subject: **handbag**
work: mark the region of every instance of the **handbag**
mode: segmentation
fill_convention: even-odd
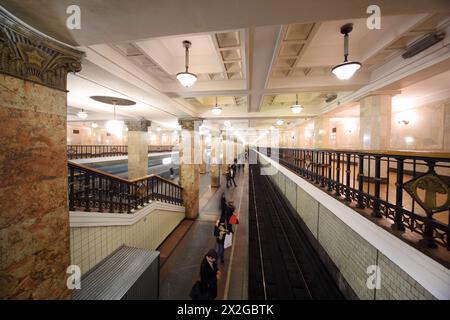
[[[230,217],[229,222],[229,223],[233,225],[238,224],[239,224],[239,220],[238,220],[236,215],[234,214]]]
[[[232,235],[233,234],[229,233],[227,235],[226,233],[224,244],[224,249],[228,248],[228,247],[232,246]]]

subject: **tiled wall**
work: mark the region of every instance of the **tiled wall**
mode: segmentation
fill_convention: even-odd
[[[301,188],[297,186],[296,193],[297,202],[295,208],[303,221],[339,270],[342,276],[351,288],[360,299],[435,299],[431,294],[399,267],[395,264],[348,226],[334,214],[323,206]],[[290,180],[280,171],[271,177],[272,180],[285,195],[287,201],[291,202],[293,198]],[[381,288],[376,290],[367,288],[368,277],[367,268],[372,265],[379,266],[381,277]],[[264,160],[259,156],[261,163],[265,164]]]
[[[319,204],[319,212],[318,239],[321,245],[340,271],[340,272],[352,288],[358,297],[365,300],[374,299],[374,290],[367,287],[366,283],[368,279],[367,269],[369,266],[377,264],[377,250],[364,239],[344,223],[331,212]]]
[[[376,294],[375,298],[378,300],[395,299],[395,300],[402,299],[412,300],[425,299],[430,300],[435,298],[424,288],[411,277],[380,252],[379,251],[378,264],[381,272],[381,290],[376,290]]]
[[[154,210],[134,224],[129,226],[76,227],[72,227],[70,232],[71,264],[80,266],[82,274],[85,273],[123,244],[129,246],[155,250],[184,218],[184,212],[175,212],[160,210]]]

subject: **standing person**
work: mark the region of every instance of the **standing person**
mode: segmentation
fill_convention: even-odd
[[[173,180],[174,178],[175,173],[173,168],[171,166],[170,171],[170,180]]]
[[[229,165],[226,172],[226,178],[227,182],[226,187],[229,188],[229,185],[232,186],[231,181],[231,169]]]
[[[221,274],[218,268],[216,260],[217,260],[217,254],[214,249],[210,249],[204,258],[201,264],[200,271],[200,287],[206,289],[208,296],[208,300],[214,300],[217,296],[217,281]]]
[[[227,233],[226,221],[225,218],[220,217],[220,219],[216,221],[215,230],[214,229],[214,234],[216,238],[217,248],[218,259],[223,265],[224,261],[224,247],[225,237]]]
[[[232,166],[232,169],[236,172],[238,171],[239,167],[237,163],[237,158],[235,158]]]
[[[231,182],[233,183],[236,188],[237,186],[237,185],[234,178],[235,178],[236,170],[236,166],[234,163],[231,167],[231,171],[230,174],[231,172],[230,182],[231,180],[230,185],[232,186]]]
[[[225,193],[223,193],[221,199],[221,203],[220,207],[221,211],[221,217],[225,218],[226,216],[227,207],[227,203]]]
[[[234,202],[233,201],[229,201],[231,202],[228,202],[227,207],[226,217],[227,225],[226,225],[228,233],[234,233],[232,225],[229,223],[230,221],[231,216],[234,214],[235,210]]]

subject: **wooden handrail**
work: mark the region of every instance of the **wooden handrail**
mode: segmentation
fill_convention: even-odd
[[[183,188],[177,184],[171,181],[154,174],[149,175],[134,179],[130,180],[119,177],[103,171],[80,164],[72,162],[73,161],[68,161],[69,164],[73,166],[77,167],[81,169],[91,171],[101,175],[107,176],[112,179],[125,183],[130,184],[142,181],[148,179],[152,177],[155,177],[167,183],[177,187],[183,190]]]

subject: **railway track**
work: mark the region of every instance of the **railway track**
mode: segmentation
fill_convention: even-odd
[[[287,300],[296,299],[303,300],[326,299],[344,299],[338,288],[300,227],[298,219],[287,204],[283,196],[274,186],[267,176],[260,175],[260,165],[251,165],[250,170],[250,197],[249,216],[250,220],[249,249],[251,265],[249,272],[249,299],[266,300],[273,300],[280,299]]]

